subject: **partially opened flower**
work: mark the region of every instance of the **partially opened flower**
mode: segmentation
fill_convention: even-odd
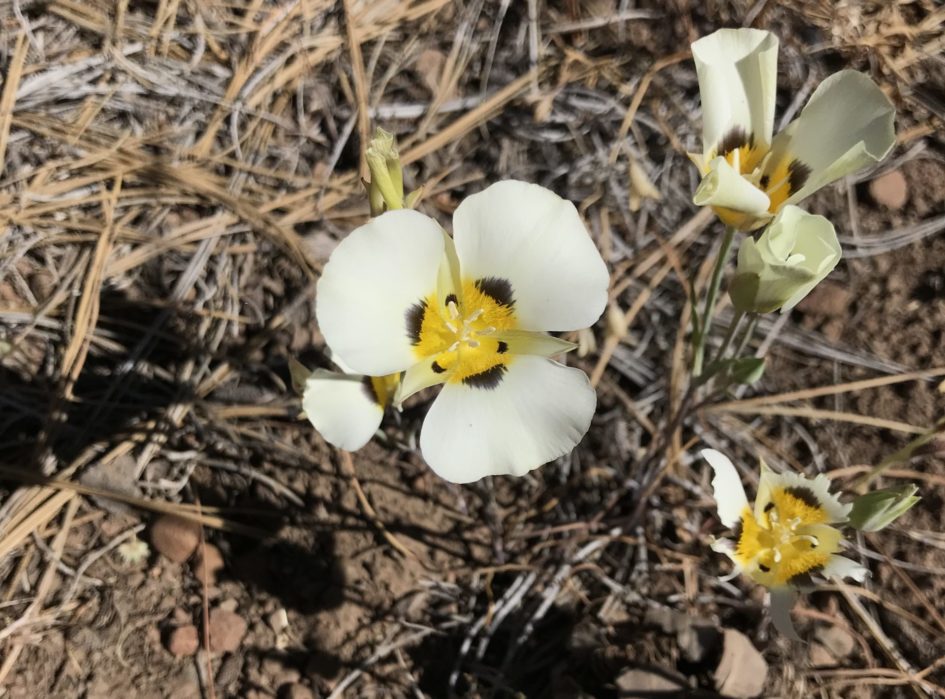
[[[302,397],[302,411],[326,441],[339,448],[354,451],[364,446],[378,430],[385,410],[390,404],[400,382],[400,374],[377,377],[354,374],[335,357],[341,371],[337,372],[321,369],[309,371],[293,360],[290,362],[293,384]]]
[[[452,240],[432,218],[410,210],[389,211],[352,232],[334,251],[317,285],[317,317],[328,346],[354,371],[375,377],[405,372],[395,403],[424,388],[444,384],[424,421],[419,441],[425,459],[440,476],[457,483],[470,482],[488,475],[520,475],[572,450],[588,429],[597,398],[584,373],[547,358],[574,347],[546,333],[586,328],[599,318],[607,301],[608,273],[573,204],[539,186],[506,180],[464,200],[454,213]]]
[[[715,540],[713,549],[728,556],[736,566],[732,576],[743,574],[770,590],[773,620],[781,632],[796,639],[789,615],[796,589],[810,586],[814,575],[835,578],[850,577],[861,582],[869,572],[857,563],[838,554],[844,537],[835,525],[846,524],[852,505],[841,503],[837,497],[829,492],[830,480],[822,474],[812,479],[793,473],[776,474],[762,462],[759,486],[754,505],[750,506],[738,473],[730,460],[718,451],[708,449],[701,453],[714,471],[712,483],[720,521],[735,532],[733,538]]]
[[[739,249],[736,269],[729,291],[735,309],[742,312],[770,312],[780,308],[784,313],[794,307],[835,268],[841,257],[841,248],[833,226],[825,217],[809,214],[794,205],[783,207],[757,239],[746,237]]]
[[[703,108],[703,153],[689,155],[704,177],[694,197],[695,204],[711,206],[726,225],[746,231],[763,225],[785,205],[795,204],[830,182],[883,159],[895,143],[894,108],[882,91],[864,74],[849,70],[836,73],[820,84],[799,116],[782,132],[773,137],[776,88],[778,40],[771,32],[753,29],[722,29],[691,44]]]

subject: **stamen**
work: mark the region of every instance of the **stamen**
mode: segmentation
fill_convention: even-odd
[[[455,334],[458,334],[459,330],[457,326],[449,321],[445,321],[445,324],[450,331]]]
[[[460,313],[456,301],[450,300],[447,304],[447,308],[451,319],[456,320],[460,317]],[[451,325],[447,324],[453,332],[457,332]]]
[[[482,309],[478,309],[466,319],[465,323],[470,323],[474,322],[482,315],[483,311]]]
[[[466,341],[469,347],[474,349],[479,347],[479,342],[475,340],[469,339]]]
[[[782,559],[782,555],[781,554],[780,549],[776,548],[775,547],[773,557],[774,555],[774,562],[776,563],[780,563]]]
[[[818,538],[812,535],[800,535],[796,538],[803,540],[805,540],[811,543],[813,547],[817,547],[819,544]]]

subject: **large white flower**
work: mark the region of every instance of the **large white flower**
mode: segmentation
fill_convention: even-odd
[[[707,449],[701,453],[714,471],[712,483],[720,521],[735,532],[733,539],[719,539],[713,542],[713,549],[728,556],[736,566],[732,576],[743,574],[771,590],[772,620],[783,634],[797,638],[789,616],[796,589],[812,585],[811,575],[820,575],[830,578],[850,577],[862,582],[868,571],[852,560],[838,554],[844,535],[833,525],[846,523],[853,504],[844,504],[829,491],[830,480],[822,474],[812,479],[793,473],[776,474],[761,461],[761,473],[754,507],[750,506],[738,473],[730,460],[718,451]]]
[[[326,343],[353,371],[373,377],[405,372],[396,403],[423,388],[444,384],[424,422],[419,442],[425,459],[439,475],[453,482],[467,483],[489,475],[521,475],[572,450],[588,429],[597,400],[585,374],[547,358],[573,347],[546,332],[578,330],[596,322],[607,302],[608,273],[573,204],[539,186],[506,180],[464,200],[453,216],[453,239],[432,219],[412,210],[389,211],[352,232],[334,251],[318,283],[316,313]]]
[[[785,130],[773,137],[777,68],[778,39],[770,32],[753,29],[722,29],[691,44],[703,108],[703,153],[690,155],[704,177],[694,197],[695,204],[711,206],[726,225],[747,231],[763,225],[785,205],[796,203],[825,185],[863,167],[882,160],[894,144],[894,108],[886,96],[866,75],[849,70],[836,73],[820,84],[801,113]]]

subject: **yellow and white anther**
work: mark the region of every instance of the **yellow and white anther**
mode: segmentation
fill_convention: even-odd
[[[570,451],[585,434],[596,406],[596,396],[584,372],[550,361],[549,357],[575,347],[546,333],[581,329],[596,322],[607,302],[608,273],[573,204],[544,188],[523,182],[504,180],[464,200],[454,213],[452,239],[430,218],[410,210],[390,211],[352,232],[334,251],[318,283],[316,315],[327,343],[355,371],[372,376],[405,372],[393,400],[397,405],[424,387],[443,385],[424,422],[419,442],[425,459],[440,476],[463,484],[490,475],[520,475]]]
[[[704,177],[711,180],[698,188],[695,203],[712,207],[725,224],[743,230],[752,230],[768,222],[784,205],[795,204],[823,186],[865,166],[881,161],[894,145],[894,108],[886,96],[868,77],[855,71],[842,71],[829,77],[817,88],[801,113],[785,130],[773,137],[776,90],[778,41],[772,33],[755,29],[722,29],[691,44],[699,82],[703,111],[703,152],[689,155]],[[750,195],[745,186],[756,191]],[[730,167],[721,166],[720,158]]]
[[[829,492],[830,481],[822,474],[812,479],[793,473],[776,474],[762,462],[758,491],[753,507],[749,503],[737,471],[731,461],[718,451],[707,449],[701,453],[714,471],[712,484],[720,521],[735,532],[733,538],[715,540],[711,548],[730,557],[735,567],[732,577],[741,573],[772,591],[772,605],[794,599],[792,590],[812,586],[814,574],[828,578],[849,577],[862,582],[868,571],[855,562],[838,554],[844,539],[840,530],[833,525],[846,523],[851,507]],[[771,617],[786,636],[796,636],[792,628],[782,624],[791,617],[780,610]]]

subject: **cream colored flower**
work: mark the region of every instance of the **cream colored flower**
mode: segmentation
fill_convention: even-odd
[[[748,231],[765,224],[786,205],[795,204],[827,184],[884,158],[895,143],[894,108],[886,96],[866,75],[850,70],[835,73],[820,84],[801,113],[785,130],[773,137],[777,71],[778,39],[768,31],[743,28],[719,30],[691,44],[698,77],[703,110],[703,151],[690,156],[704,177],[693,199],[697,205],[711,206],[726,225]]]
[[[701,453],[714,471],[712,483],[720,521],[735,532],[732,539],[720,539],[713,542],[713,549],[729,557],[736,566],[732,576],[743,574],[771,591],[772,619],[781,632],[796,639],[789,615],[796,589],[812,585],[812,575],[834,578],[849,577],[861,582],[869,572],[857,563],[838,554],[845,537],[835,525],[846,523],[852,504],[842,504],[837,497],[829,492],[830,480],[822,474],[812,479],[793,473],[776,474],[761,461],[761,474],[754,506],[750,506],[738,473],[730,460],[718,451],[708,449]]]
[[[316,311],[321,330],[332,352],[360,375],[381,376],[405,372],[395,403],[428,386],[443,385],[423,424],[419,442],[425,459],[440,476],[462,484],[490,475],[520,475],[572,450],[587,431],[596,405],[596,396],[584,372],[550,361],[549,357],[575,347],[546,333],[577,330],[595,323],[607,302],[608,273],[573,204],[537,185],[505,180],[465,199],[453,217],[454,238],[450,238],[433,219],[411,210],[388,211],[350,234],[334,251],[318,283]]]
[[[736,270],[729,289],[734,307],[741,312],[768,312],[780,309],[785,313],[798,303],[835,268],[841,257],[841,248],[832,224],[825,217],[808,214],[798,207],[789,205],[781,209],[772,221],[757,238],[747,237],[739,248]]]

